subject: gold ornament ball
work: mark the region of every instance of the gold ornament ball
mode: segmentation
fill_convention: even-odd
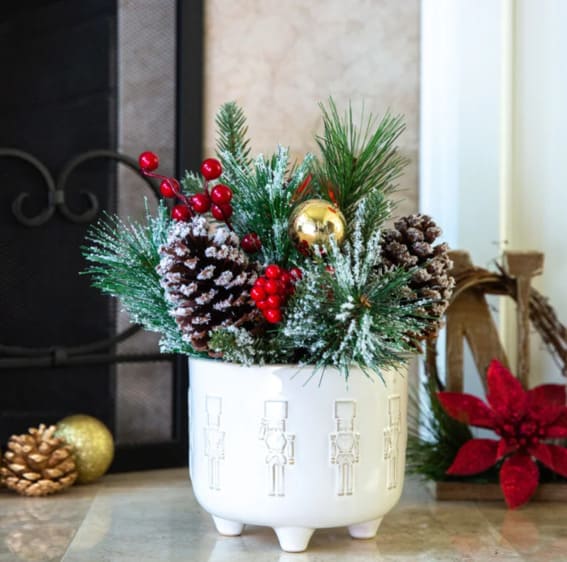
[[[320,199],[309,199],[298,205],[293,211],[289,219],[288,234],[299,251],[304,254],[309,254],[315,245],[324,247],[328,245],[330,237],[333,236],[339,246],[343,242],[346,232],[346,222],[343,214],[338,208],[328,201]]]
[[[71,446],[77,466],[78,476],[77,482],[82,484],[92,482],[106,473],[114,457],[114,441],[111,433],[101,421],[91,416],[85,415],[72,415],[58,422],[55,436],[61,438]]]

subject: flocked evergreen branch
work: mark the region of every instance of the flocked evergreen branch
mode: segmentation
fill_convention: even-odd
[[[380,261],[380,233],[376,230],[367,242],[363,238],[365,207],[362,203],[356,214],[352,241],[347,241],[340,250],[332,238],[327,261],[331,268],[323,261],[304,264],[304,278],[298,286],[294,298],[289,302],[285,321],[282,331],[283,339],[288,347],[303,349],[312,362],[322,368],[332,365],[340,369],[347,378],[350,367],[356,365],[366,372],[371,370],[379,373],[380,368],[399,365],[404,359],[404,355],[412,351],[412,343],[408,333],[420,331],[427,321],[418,311],[423,302],[408,301],[405,288],[412,273],[395,267],[380,275],[376,275],[376,268]]]
[[[226,153],[231,154],[235,162],[243,168],[247,168],[251,164],[250,155],[250,143],[247,137],[248,129],[244,112],[234,101],[223,104],[220,108],[215,119],[217,130],[217,153],[224,166],[224,156]]]
[[[289,217],[293,209],[292,200],[295,193],[308,174],[312,159],[311,155],[307,154],[302,163],[290,170],[288,149],[278,145],[277,152],[268,160],[262,155],[258,156],[250,167],[243,167],[232,153],[223,152],[223,181],[232,188],[234,213],[232,220],[236,233],[242,236],[250,232],[257,233],[262,241],[261,257],[262,263],[277,263],[285,267],[297,253],[288,235],[288,227]]]
[[[128,312],[132,321],[143,325],[145,329],[161,333],[160,349],[164,352],[177,352],[195,355],[191,347],[181,339],[181,335],[175,321],[169,313],[169,309],[156,267],[160,259],[158,249],[166,240],[171,221],[167,207],[162,202],[154,218],[146,205],[147,222],[144,226],[137,223],[125,222],[115,216],[107,216],[89,229],[86,239],[87,245],[83,247],[84,256],[90,264],[85,272],[92,277],[92,284],[103,292],[120,299],[122,307]]]
[[[378,124],[371,114],[366,120],[362,117],[360,127],[355,124],[350,104],[345,116],[340,115],[334,102],[330,99],[327,107],[321,104],[324,129],[323,134],[316,139],[322,156],[315,166],[315,176],[323,197],[328,197],[327,192],[332,191],[337,204],[344,214],[349,225],[353,219],[357,209],[362,201],[366,202],[367,217],[363,234],[367,240],[371,231],[381,227],[392,211],[392,203],[389,198],[397,189],[397,181],[409,161],[399,153],[396,142],[405,128],[402,116],[394,116],[387,113]]]
[[[184,177],[180,180],[181,182],[183,193],[188,196],[190,196],[203,191],[203,181],[202,177],[194,172],[190,171],[185,171]]]
[[[407,467],[408,473],[420,476],[433,481],[442,481],[448,479],[446,472],[454,460],[458,451],[464,443],[473,437],[468,426],[450,417],[443,409],[436,395],[438,388],[434,378],[428,378],[423,387],[423,395],[411,395],[412,408],[418,417],[408,433],[407,460]]]
[[[227,328],[220,328],[213,331],[209,344],[212,350],[222,354],[223,360],[229,361],[245,365],[258,365],[284,363],[294,363],[295,350],[283,347],[278,337],[279,331],[275,329],[261,337],[255,336],[244,328],[231,326]]]

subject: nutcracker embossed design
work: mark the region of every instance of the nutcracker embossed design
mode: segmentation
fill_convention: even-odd
[[[359,442],[360,434],[354,431],[354,423],[356,415],[356,402],[353,400],[337,400],[334,402],[336,431],[330,435],[330,462],[337,465],[337,493],[339,496],[352,495],[354,488],[354,465],[359,462]]]
[[[218,397],[206,395],[206,402],[207,425],[204,429],[205,437],[205,455],[208,460],[208,485],[210,489],[220,491],[220,461],[224,459],[225,449],[225,432],[220,430],[220,423],[222,411],[222,399]]]
[[[261,422],[259,437],[266,447],[266,456],[265,460],[268,470],[268,495],[283,497],[285,493],[284,476],[285,466],[295,464],[294,451],[295,435],[286,432],[286,422],[288,415],[288,401],[274,401],[270,400],[264,402],[264,416]]]
[[[398,445],[401,428],[401,399],[399,395],[392,395],[388,397],[388,407],[389,425],[384,431],[384,460],[388,460],[387,467],[387,489],[395,489],[398,485]]]

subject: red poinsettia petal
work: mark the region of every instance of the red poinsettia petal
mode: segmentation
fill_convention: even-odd
[[[485,471],[496,463],[497,457],[498,442],[490,439],[471,439],[464,444],[459,450],[452,464],[447,471],[447,474],[454,475],[470,475],[479,473]]]
[[[539,471],[536,464],[532,461],[529,455],[517,453],[507,458],[502,465],[500,472],[500,485],[504,494],[507,505],[513,509],[525,503],[529,500],[536,490],[539,482]]]
[[[538,443],[536,446],[530,447],[529,452],[535,457],[552,470],[562,476],[567,477],[567,448],[559,446],[542,443]]]
[[[552,468],[553,460],[551,451],[548,444],[540,442],[536,444],[532,445],[528,448],[528,452],[548,467]]]
[[[552,405],[561,406],[565,406],[567,399],[566,385],[557,384],[544,384],[536,387],[528,391],[528,398],[530,406],[545,407]]]
[[[539,421],[544,424],[551,424],[557,419],[565,408],[566,398],[566,390],[565,385],[550,384],[546,385],[541,385],[527,392],[528,410],[531,418]]]
[[[567,408],[563,408],[560,414],[549,427],[546,428],[546,437],[559,437],[557,438],[567,437]]]
[[[487,399],[495,414],[499,419],[506,420],[519,419],[525,415],[527,407],[527,394],[518,380],[512,375],[510,371],[497,360],[493,360],[490,364],[487,373],[487,384],[488,388]]]
[[[494,428],[492,412],[484,402],[478,398],[472,395],[462,393],[444,392],[436,393],[442,406],[448,415],[463,423],[470,425],[487,428]]]

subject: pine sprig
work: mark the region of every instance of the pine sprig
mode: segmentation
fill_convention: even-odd
[[[89,229],[86,239],[88,245],[83,247],[83,254],[90,264],[84,273],[92,276],[92,284],[103,292],[120,299],[122,306],[129,314],[132,321],[143,325],[145,329],[161,333],[160,349],[164,352],[177,352],[195,355],[192,348],[182,340],[178,327],[169,312],[169,308],[156,268],[160,260],[158,249],[166,240],[171,220],[166,206],[162,203],[159,207],[157,215],[152,217],[146,203],[146,225],[125,222],[116,216],[108,216]]]
[[[296,294],[288,305],[287,316],[282,332],[284,343],[287,347],[304,349],[307,357],[320,368],[332,365],[340,369],[347,378],[350,366],[357,365],[365,372],[379,372],[381,368],[399,365],[413,348],[407,333],[421,330],[426,321],[417,311],[422,302],[408,301],[405,289],[411,273],[395,267],[381,275],[375,275],[376,267],[380,262],[380,234],[377,230],[366,243],[363,239],[363,220],[365,209],[364,203],[357,211],[353,239],[345,244],[340,250],[332,238],[327,262],[333,265],[331,269],[323,262],[305,263],[304,280],[298,285]]]
[[[261,154],[250,167],[243,167],[232,153],[223,151],[223,180],[233,191],[233,204],[234,210],[233,223],[236,233],[242,236],[250,232],[257,233],[262,241],[261,258],[262,263],[278,263],[285,267],[297,254],[288,234],[288,224],[290,215],[293,209],[292,200],[297,189],[308,174],[312,161],[312,156],[307,154],[302,163],[290,170],[288,149],[278,145],[277,152],[268,160]]]
[[[224,166],[224,154],[231,154],[235,162],[241,167],[246,168],[251,164],[250,155],[250,143],[247,137],[248,130],[245,113],[234,101],[223,104],[220,108],[215,119],[217,130],[217,153]]]
[[[473,437],[469,427],[446,415],[436,395],[438,389],[434,379],[430,377],[423,385],[424,394],[423,398],[413,396],[413,410],[419,413],[419,418],[411,429],[408,436],[407,457],[407,465],[408,473],[418,475],[433,481],[442,481],[448,479],[446,472],[454,460],[460,447]]]
[[[383,223],[391,214],[392,204],[389,198],[397,189],[396,182],[409,160],[399,154],[396,142],[405,128],[403,118],[387,113],[377,125],[372,115],[367,118],[362,117],[360,129],[354,122],[352,109],[350,105],[344,116],[340,115],[333,100],[329,99],[328,107],[320,105],[323,117],[324,133],[316,138],[322,156],[315,166],[315,176],[323,197],[327,197],[326,193],[331,190],[348,223],[353,220],[358,206],[365,200],[367,216],[366,220],[365,237],[369,236],[369,231],[381,227]]]
[[[180,181],[185,195],[190,196],[203,191],[203,178],[195,173],[194,172],[186,171],[184,177]]]
[[[276,330],[257,338],[243,328],[232,326],[227,328],[219,328],[212,332],[209,346],[216,352],[222,354],[223,359],[245,365],[261,365],[293,362],[293,350],[288,350],[282,347],[279,343]]]

